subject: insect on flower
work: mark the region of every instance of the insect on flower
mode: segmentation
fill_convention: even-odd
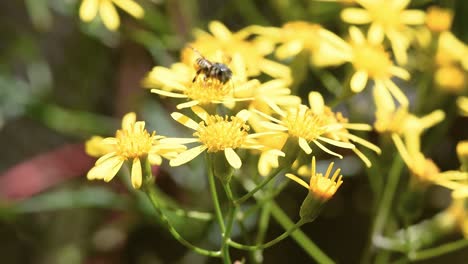
[[[196,75],[191,82],[195,82],[199,75],[202,73],[205,75],[205,78],[213,78],[218,80],[223,84],[227,83],[232,77],[232,72],[230,68],[225,64],[217,62],[212,62],[207,59],[196,49],[190,46],[189,46],[193,51],[199,55],[195,62],[195,66],[197,70]]]

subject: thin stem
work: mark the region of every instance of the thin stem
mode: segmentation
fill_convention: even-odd
[[[468,246],[468,239],[462,239],[457,241],[449,243],[433,248],[412,253],[409,254],[409,259],[413,261],[419,260],[423,260],[435,257],[455,251],[463,248]]]
[[[274,170],[275,171],[270,172],[270,175],[269,175],[258,185],[256,187],[240,198],[234,201],[234,205],[238,205],[245,201],[251,197],[258,191],[261,189],[278,175],[279,175],[283,168],[279,167]]]
[[[166,217],[161,210],[158,202],[156,193],[153,187],[146,184],[142,189],[146,194],[151,202],[158,215],[161,219],[163,223],[175,239],[185,246],[197,253],[203,255],[213,257],[221,257],[221,251],[212,251],[197,247],[186,240],[180,235],[170,223]]]
[[[208,167],[209,184],[215,212],[216,217],[222,233],[224,233],[225,229],[224,222],[221,209],[217,192],[213,170],[213,165],[211,161],[211,159],[210,161],[207,154],[207,161],[209,168]]]
[[[332,260],[324,253],[309,239],[307,235],[303,233],[300,229],[298,229],[290,235],[296,242],[299,245],[305,250],[308,255],[314,259],[317,263],[324,264],[331,264],[336,263]],[[271,206],[271,211],[272,215],[276,220],[284,229],[288,230],[294,226],[294,224],[286,214],[276,203],[272,201]]]
[[[397,188],[400,177],[401,172],[404,163],[400,157],[396,156],[393,161],[389,174],[388,180],[382,196],[379,203],[377,207],[376,217],[374,219],[369,235],[369,239],[368,244],[363,254],[361,259],[361,263],[369,263],[371,257],[371,253],[372,241],[376,238],[380,237],[382,233],[385,223],[388,218],[391,207],[392,201]]]
[[[232,262],[230,258],[229,249],[229,244],[228,242],[230,239],[231,234],[235,216],[237,210],[237,206],[234,206],[233,201],[233,195],[229,185],[229,183],[225,184],[223,184],[225,191],[229,201],[229,211],[227,217],[227,222],[225,231],[223,234],[223,239],[222,248],[221,250],[224,263],[229,264],[233,263]]]
[[[307,222],[305,222],[301,220],[296,223],[289,229],[279,236],[272,240],[264,244],[256,245],[245,245],[231,240],[229,243],[232,246],[239,249],[246,250],[258,250],[267,248],[272,246],[278,243],[287,237]]]

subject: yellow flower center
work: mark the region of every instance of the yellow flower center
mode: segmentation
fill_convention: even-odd
[[[288,129],[288,133],[293,136],[297,137],[301,137],[309,141],[312,141],[325,132],[324,124],[324,120],[318,115],[314,113],[309,109],[304,107],[297,107],[289,110],[286,117],[283,121]]]
[[[227,148],[239,148],[246,141],[250,127],[245,122],[243,119],[234,116],[229,119],[227,116],[224,118],[217,115],[215,116],[209,116],[207,120],[200,123],[198,131],[194,133],[194,136],[198,137],[202,143],[206,146],[208,152],[216,152],[225,150]]]
[[[368,74],[370,78],[387,78],[391,77],[390,68],[393,64],[390,59],[390,55],[384,50],[383,46],[379,45],[361,44],[363,45],[354,45],[353,47],[354,55],[353,64],[357,71],[364,71]]]
[[[143,127],[138,130],[136,126],[132,126],[131,129],[121,129],[116,132],[117,146],[116,152],[118,156],[124,157],[126,159],[132,159],[138,157],[146,156],[150,150],[153,144],[155,133],[149,134]]]
[[[321,173],[318,173],[314,176],[312,176],[311,184],[310,186],[310,190],[316,195],[322,198],[327,199],[328,199],[334,195],[337,190],[339,186],[335,181],[333,178],[333,180],[327,177],[329,176],[324,177]]]
[[[206,77],[201,73],[197,78],[183,93],[192,99],[197,101],[201,104],[206,104],[211,103],[217,101],[221,101],[227,96],[232,93],[232,85],[230,80],[224,84],[216,78],[210,78]]]

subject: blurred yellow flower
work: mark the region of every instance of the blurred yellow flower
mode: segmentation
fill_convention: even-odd
[[[236,98],[237,90],[250,90],[261,84],[257,79],[247,80],[246,71],[246,66],[241,55],[237,53],[233,55],[232,62],[228,65],[233,73],[231,80],[225,83],[222,82],[216,78],[210,78],[203,76],[194,80],[196,73],[193,67],[182,64],[176,64],[170,69],[162,67],[155,67],[145,79],[143,82],[146,87],[158,87],[151,90],[150,92],[169,97],[188,99],[189,101],[177,105],[177,109],[187,108],[196,105],[218,104],[222,103],[227,104],[231,104],[236,101],[249,100],[253,98],[244,98],[240,99]],[[217,56],[221,56],[219,52]]]
[[[437,51],[435,59],[437,64],[442,66],[446,65],[459,64],[466,70],[468,70],[468,46],[461,41],[455,36],[451,32],[445,31],[440,34],[438,41]]]
[[[380,148],[374,144],[362,138],[352,134],[347,130],[368,131],[372,130],[372,126],[362,123],[349,123],[348,119],[344,118],[340,112],[334,113],[329,107],[325,105],[324,100],[321,94],[317,92],[309,92],[309,102],[310,108],[313,113],[317,115],[321,115],[325,116],[325,123],[330,125],[335,124],[341,124],[342,128],[339,130],[335,130],[325,134],[324,136],[335,140],[346,142],[356,143],[368,148],[377,153],[380,154],[381,152]],[[353,152],[365,163],[367,167],[371,166],[370,160],[357,148],[352,148]]]
[[[309,184],[300,178],[293,174],[287,173],[286,176],[292,180],[298,183],[309,190],[310,194],[316,198],[325,201],[329,200],[336,192],[343,183],[342,179],[342,175],[340,175],[340,169],[337,169],[331,177],[331,173],[334,163],[332,162],[330,163],[325,174],[325,175],[316,172],[316,164],[315,157],[313,155],[311,165],[311,171]]]
[[[454,65],[445,65],[447,66],[442,66],[436,69],[434,76],[434,79],[438,87],[442,90],[450,93],[457,94],[461,93],[465,90],[467,82],[467,74],[461,67]]]
[[[356,8],[352,7],[344,9],[341,14],[342,19],[347,23],[356,24],[367,24],[371,23],[369,30],[369,35],[370,39],[382,39],[385,34],[390,41],[396,59],[399,64],[406,64],[407,60],[407,56],[406,52],[410,44],[412,36],[409,25],[422,25],[425,21],[425,13],[420,10],[405,10],[411,0],[355,0],[364,8]]]
[[[269,130],[273,134],[280,134],[287,133],[289,138],[297,139],[299,147],[306,153],[308,154],[312,153],[312,149],[309,145],[310,141],[313,143],[325,152],[340,158],[344,158],[341,155],[329,149],[320,142],[324,142],[338,147],[350,149],[356,148],[353,144],[329,138],[325,136],[328,133],[335,132],[342,129],[343,125],[337,123],[329,124],[325,122],[325,116],[315,114],[311,109],[302,104],[297,106],[289,108],[285,111],[278,108],[272,109],[281,117],[279,119],[256,110],[253,111],[257,113],[268,120],[261,123],[264,128]]]
[[[441,32],[450,30],[452,24],[453,16],[453,12],[449,9],[441,8],[436,6],[432,6],[428,8],[425,22],[428,29],[434,32]]]
[[[159,141],[164,137],[155,134],[155,132],[149,134],[145,127],[145,121],[136,121],[136,114],[132,112],[125,115],[122,121],[122,129],[117,130],[115,137],[108,137],[99,142],[97,138],[91,139],[91,141],[87,146],[87,150],[91,150],[92,154],[97,154],[96,147],[100,147],[101,156],[96,162],[94,167],[88,172],[87,176],[88,180],[101,179],[108,182],[117,174],[124,162],[128,160],[132,163],[131,168],[131,181],[134,188],[139,188],[142,183],[142,160],[147,158],[151,164],[155,164],[159,165],[162,161],[162,157],[169,159],[174,158],[178,152],[185,150],[185,146],[174,144],[166,144]],[[103,145],[108,146],[103,150]]]
[[[144,11],[142,7],[133,0],[83,0],[79,10],[79,14],[81,19],[85,22],[90,22],[97,16],[98,12],[104,24],[108,29],[113,31],[117,30],[120,24],[120,19],[117,11],[113,4],[116,5],[131,15],[136,18],[142,18],[144,15]]]
[[[237,32],[231,32],[225,25],[218,21],[211,21],[208,26],[210,33],[200,30],[195,31],[195,41],[190,43],[182,52],[181,57],[181,61],[188,65],[193,65],[194,61],[199,57],[189,46],[199,50],[204,57],[209,58],[215,57],[217,53],[221,53],[225,56],[224,61],[229,60],[236,54],[240,54],[246,65],[246,76],[256,76],[263,72],[275,78],[281,78],[291,80],[291,72],[289,67],[265,58],[266,55],[270,54],[273,50],[273,46],[259,38],[250,39],[251,34],[247,27]],[[223,60],[218,60],[218,62],[223,62]]]
[[[276,57],[282,60],[295,56],[304,50],[308,52],[310,56],[310,64],[321,67],[326,66],[339,65],[343,63],[343,59],[335,49],[339,49],[343,41],[338,36],[324,28],[320,25],[304,21],[294,21],[284,24],[281,28],[263,27],[258,27],[252,28],[252,31],[266,38],[274,44],[280,44],[277,48],[275,52]]]
[[[250,127],[246,123],[250,115],[250,111],[244,110],[238,112],[236,116],[224,117],[216,115],[209,115],[205,110],[198,106],[194,106],[190,109],[203,121],[198,123],[183,114],[176,112],[171,114],[174,120],[191,129],[195,130],[194,138],[164,138],[161,142],[172,144],[176,144],[201,143],[202,144],[179,154],[176,158],[170,161],[170,166],[178,166],[187,163],[199,155],[206,150],[209,153],[223,152],[227,161],[233,168],[237,169],[241,167],[242,163],[240,157],[236,154],[235,149],[260,149],[264,147],[257,140],[258,137],[270,135],[266,134],[258,133],[249,134]],[[284,153],[277,151],[277,155],[284,156]]]
[[[364,35],[357,27],[352,26],[349,30],[350,38],[350,44],[343,41],[340,52],[343,59],[352,63],[356,71],[351,78],[350,83],[351,90],[356,93],[361,92],[367,85],[369,80],[373,80],[375,84],[374,91],[377,97],[387,100],[392,100],[391,95],[403,106],[408,106],[409,103],[407,98],[397,85],[393,82],[392,78],[397,77],[406,80],[410,79],[410,74],[404,69],[393,64],[389,54],[385,50],[382,43],[383,40],[382,35],[374,35],[369,30],[367,38]]]
[[[460,114],[464,116],[468,116],[468,97],[459,96],[456,102],[456,103],[459,109]]]

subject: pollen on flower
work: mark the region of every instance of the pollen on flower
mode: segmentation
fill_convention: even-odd
[[[379,45],[373,45],[366,43],[361,44],[357,45],[353,45],[354,57],[352,62],[355,67],[357,71],[365,71],[372,78],[389,78],[392,76],[390,70],[393,64],[390,58],[389,53],[384,50],[383,46]]]
[[[232,93],[232,86],[229,82],[225,84],[214,78],[205,78],[204,76],[200,76],[196,81],[191,84],[193,85],[188,86],[184,93],[187,97],[197,101],[203,104],[210,103],[214,101],[220,101],[227,96]]]
[[[125,159],[137,158],[138,157],[146,156],[149,152],[153,144],[155,136],[155,132],[149,134],[147,130],[144,129],[144,126],[138,125],[139,121],[130,129],[124,129],[116,131],[116,137],[117,141],[116,146],[116,151],[118,156],[125,157]]]
[[[225,118],[215,115],[217,116],[209,116],[206,121],[201,122],[199,125],[199,129],[194,134],[194,136],[198,137],[202,143],[206,146],[208,152],[216,152],[224,150],[227,148],[237,149],[243,145],[247,138],[250,127],[246,124],[245,120],[235,116],[231,116],[230,119],[226,116]]]
[[[325,132],[324,121],[321,116],[314,113],[309,109],[301,107],[296,107],[289,110],[287,115],[283,121],[285,125],[288,129],[289,134],[293,136],[301,137],[309,141],[314,140]]]

